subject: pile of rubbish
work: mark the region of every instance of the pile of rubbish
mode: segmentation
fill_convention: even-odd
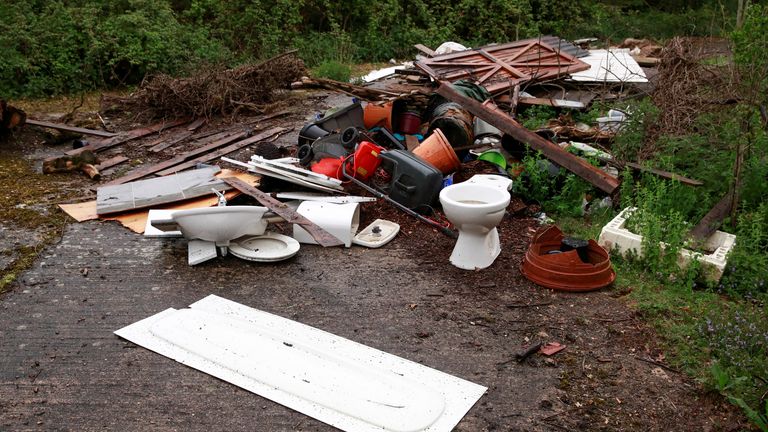
[[[293,87],[316,85],[355,95],[349,104],[316,114],[299,132],[295,146],[281,149],[269,143],[290,129],[270,124],[287,112],[262,115],[250,123],[199,133],[208,112],[187,112],[198,115],[121,133],[81,130],[98,138],[44,165],[53,169],[80,169],[96,179],[100,169],[110,168],[129,159],[120,155],[102,161],[97,154],[133,140],[162,133],[160,137],[147,144],[150,152],[173,153],[173,157],[153,165],[138,167],[98,188],[96,201],[61,206],[79,220],[112,219],[148,236],[187,238],[189,265],[196,265],[227,254],[255,262],[276,262],[299,254],[300,245],[383,247],[397,236],[401,225],[381,216],[368,226],[361,227],[361,203],[381,200],[394,209],[455,240],[449,262],[460,269],[477,270],[491,266],[503,249],[497,227],[509,212],[512,184],[522,181],[521,161],[529,152],[541,153],[549,162],[541,170],[559,172],[561,167],[580,177],[604,195],[594,199],[609,204],[620,183],[616,166],[645,170],[640,164],[615,162],[606,146],[632,114],[613,108],[591,125],[574,124],[565,111],[539,130],[529,130],[516,120],[517,111],[536,104],[560,110],[587,109],[594,99],[620,101],[647,89],[648,79],[633,55],[659,53],[642,40],[642,47],[593,50],[551,36],[471,49],[450,42],[434,51],[419,44],[417,61],[368,74],[364,86],[305,78],[293,83]],[[594,240],[569,238],[555,229],[536,235],[524,260],[521,273],[539,285],[554,289],[584,291],[608,286],[615,279],[608,254]],[[256,144],[256,152],[245,161],[227,156]],[[261,75],[273,65],[293,58],[292,52],[263,63]],[[259,205],[227,205],[240,194]],[[701,183],[666,172],[650,170],[657,175]],[[289,224],[280,233],[267,230],[271,224]],[[173,151],[181,144],[194,149],[183,152]],[[210,164],[218,161],[229,166],[226,170]],[[588,156],[601,162],[601,167],[588,162]],[[643,57],[644,64],[655,63]]]

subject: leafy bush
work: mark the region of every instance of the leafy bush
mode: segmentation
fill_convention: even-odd
[[[334,60],[326,61],[311,70],[312,76],[322,78],[327,78],[338,81],[347,82],[350,80],[351,74],[351,70],[350,66]]]

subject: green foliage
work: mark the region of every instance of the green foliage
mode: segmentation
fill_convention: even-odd
[[[595,191],[592,186],[574,174],[566,171],[562,168],[556,168],[545,158],[540,153],[535,155],[529,154],[524,157],[522,163],[522,174],[520,180],[513,183],[513,192],[522,196],[528,200],[532,200],[540,203],[546,212],[568,217],[582,216],[584,212],[585,198]]]
[[[768,431],[768,401],[764,400],[765,394],[768,390],[768,323],[761,308],[744,307],[711,315],[701,324],[700,333],[707,342],[713,359],[708,382],[711,386],[729,398],[732,403],[741,407],[753,423],[764,431]]]
[[[521,112],[518,119],[522,125],[531,130],[536,130],[544,126],[547,122],[549,120],[557,117],[557,111],[555,108],[543,105],[532,105]]]
[[[739,218],[737,229],[737,242],[729,257],[728,267],[718,287],[720,291],[733,295],[742,295],[748,298],[756,298],[764,301],[768,300],[768,203],[762,203],[755,211],[742,213]]]
[[[625,112],[628,113],[626,122],[620,133],[616,137],[612,149],[612,154],[620,160],[631,161],[636,161],[644,159],[651,129],[660,112],[648,97],[635,102],[626,108]]]
[[[734,60],[740,71],[744,93],[748,95],[751,102],[757,104],[765,104],[768,100],[768,58],[765,54],[768,50],[768,4],[755,3],[748,6],[745,22],[741,28],[733,32],[731,36],[734,47]]]
[[[327,78],[338,81],[347,82],[350,80],[351,72],[350,66],[334,60],[324,62],[312,69],[312,76],[322,78]]]

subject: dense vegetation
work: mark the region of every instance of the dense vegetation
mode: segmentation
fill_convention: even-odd
[[[0,20],[0,94],[6,97],[51,95],[139,82],[146,74],[158,71],[179,74],[206,62],[233,65],[250,60],[265,58],[289,48],[298,48],[310,67],[327,61],[350,62],[387,60],[391,58],[412,58],[412,44],[419,43],[434,47],[446,40],[454,40],[473,45],[552,33],[567,37],[593,37],[616,40],[626,37],[648,37],[667,38],[678,34],[696,35],[721,34],[730,27],[736,6],[723,6],[714,0],[678,0],[670,2],[631,0],[619,2],[579,0],[564,2],[549,0],[463,0],[455,2],[428,0],[382,0],[374,2],[355,0],[339,3],[326,0],[132,0],[19,0],[3,4]]]

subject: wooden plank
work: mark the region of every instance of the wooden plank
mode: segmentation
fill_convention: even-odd
[[[199,118],[188,125],[187,128],[188,131],[195,131],[207,122],[207,118]]]
[[[194,167],[196,164],[210,161],[242,149],[248,145],[262,141],[273,136],[289,130],[281,127],[273,127],[263,132],[225,147],[202,156],[167,169],[157,172],[156,175],[163,176],[182,171],[186,169]]]
[[[480,102],[462,95],[452,89],[449,83],[441,82],[437,93],[449,100],[460,104],[469,112],[501,130],[515,139],[528,145],[535,150],[540,151],[553,162],[567,169],[601,190],[608,193],[612,193],[619,187],[619,180],[609,175],[598,168],[562,149],[555,144],[528,130],[507,114],[494,107],[484,105]]]
[[[103,161],[95,166],[97,170],[101,171],[115,166],[125,162],[129,160],[129,158],[122,155],[119,155]]]
[[[730,213],[733,202],[733,190],[731,190],[711,209],[689,233],[689,237],[695,240],[703,243],[720,227],[723,221],[728,215]]]
[[[209,144],[151,166],[147,167],[141,167],[128,173],[124,176],[107,183],[106,185],[116,185],[125,183],[131,181],[137,180],[160,171],[180,164],[200,155],[217,149],[232,142],[246,137],[248,132],[244,132],[235,133],[216,140]]]
[[[222,179],[227,183],[236,189],[252,197],[288,222],[297,224],[303,227],[313,238],[319,244],[324,247],[341,246],[345,244],[328,232],[305,217],[293,210],[288,205],[278,201],[260,190],[236,178],[227,177]]]
[[[431,49],[422,44],[414,44],[416,45],[412,46],[422,53],[428,56],[429,57],[433,57],[437,55],[434,50]]]
[[[615,166],[620,169],[627,167],[637,171],[647,172],[666,179],[673,180],[692,186],[700,186],[705,184],[701,181],[685,177],[681,175],[674,173],[653,168],[647,167],[637,163],[631,162],[619,162],[618,160],[601,157],[596,158],[602,162]]]
[[[71,126],[64,124],[54,123],[31,119],[27,119],[25,123],[30,125],[54,129],[64,131],[78,133],[85,135],[97,136],[100,137],[109,138],[119,135],[116,133],[89,129]]]
[[[170,139],[167,139],[162,142],[158,143],[150,148],[149,151],[154,153],[159,152],[176,144],[190,137],[193,133],[193,131],[184,131],[183,133],[176,136]]]
[[[78,154],[84,151],[89,150],[96,152],[102,151],[135,139],[141,138],[151,134],[187,123],[189,119],[179,119],[169,122],[161,122],[147,127],[136,129],[122,133],[102,141],[96,142],[83,147],[65,152],[68,155]]]

